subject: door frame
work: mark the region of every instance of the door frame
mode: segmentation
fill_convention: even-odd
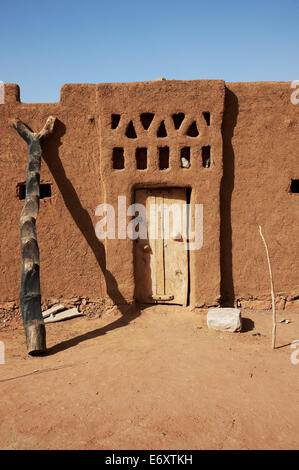
[[[165,184],[137,184],[132,187],[132,200],[134,204],[136,201],[136,190],[158,190],[181,189],[185,190],[186,196],[186,204],[189,205],[188,208],[187,221],[189,221],[190,213],[190,209],[192,189],[191,185],[185,186],[187,185],[182,186],[163,183]],[[190,284],[191,280],[190,271],[190,251],[191,250],[187,249],[187,277],[186,284],[187,282],[186,290],[187,290],[184,304],[168,303],[167,301],[157,300],[155,302],[147,303],[145,305],[153,305],[157,304],[166,305],[181,306],[185,307],[190,305],[190,290],[191,286]],[[133,260],[134,282],[134,298],[136,302],[138,302],[136,299],[136,289],[135,266],[135,249],[134,244],[136,241],[132,239]],[[186,235],[187,239],[187,247],[189,244],[189,223],[187,223],[187,231]]]

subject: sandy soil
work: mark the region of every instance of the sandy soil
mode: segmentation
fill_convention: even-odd
[[[245,332],[239,333],[224,333],[207,330],[204,313],[176,307],[156,306],[141,310],[139,315],[120,316],[118,312],[107,314],[100,318],[79,318],[47,326],[48,355],[44,357],[29,357],[26,352],[22,325],[14,321],[0,331],[0,340],[5,343],[6,363],[0,366],[0,448],[5,449],[296,449],[299,445],[299,365],[292,364],[290,342],[299,339],[299,312],[280,312],[277,317],[291,320],[290,324],[280,323],[278,327],[278,350],[271,350],[271,312],[243,312]]]

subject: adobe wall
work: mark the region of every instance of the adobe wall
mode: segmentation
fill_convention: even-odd
[[[12,301],[18,304],[21,266],[19,230],[18,224],[23,202],[16,197],[16,184],[24,181],[27,162],[27,146],[11,126],[9,119],[18,117],[34,130],[41,129],[49,115],[55,115],[58,119],[53,136],[44,142],[41,181],[51,183],[53,197],[41,200],[37,224],[41,263],[41,287],[43,300],[50,299],[87,297],[92,300],[111,297],[113,302],[119,300],[118,290],[126,303],[132,301],[134,284],[130,264],[127,273],[128,282],[123,284],[126,273],[126,263],[120,262],[122,254],[130,255],[130,250],[109,249],[96,238],[94,229],[98,219],[94,214],[97,204],[114,199],[112,187],[116,190],[122,179],[113,175],[103,179],[107,146],[102,142],[103,123],[111,118],[111,100],[117,88],[123,100],[118,112],[140,113],[151,100],[155,100],[162,118],[164,108],[168,114],[183,107],[196,110],[196,90],[204,90],[203,81],[181,82],[167,81],[117,85],[66,85],[61,89],[61,102],[48,104],[27,104],[19,102],[19,91],[16,85],[5,85],[5,104],[0,106],[0,148],[1,174],[0,212],[1,220],[0,243],[0,303]],[[245,306],[248,299],[269,300],[269,278],[263,245],[258,233],[258,223],[262,226],[270,250],[276,294],[289,300],[299,295],[298,282],[298,194],[289,194],[289,186],[292,178],[298,178],[297,150],[299,142],[298,121],[299,105],[290,104],[290,83],[243,83],[225,84],[221,81],[224,93],[206,95],[207,104],[216,109],[223,121],[218,123],[222,130],[222,143],[217,134],[215,167],[207,170],[215,170],[213,178],[197,175],[182,178],[181,185],[192,185],[198,202],[204,202],[204,225],[207,220],[204,239],[210,246],[205,255],[203,250],[194,257],[191,266],[193,288],[191,299],[191,305],[212,305],[221,295],[225,304],[240,303]],[[151,177],[139,176],[141,184],[177,185],[177,175],[171,170],[163,176],[152,167]],[[129,195],[131,188],[130,173],[123,188]],[[132,88],[138,89],[138,100],[132,98]],[[204,110],[204,103],[200,101],[200,110]],[[180,87],[185,87],[184,93],[179,92]]]
[[[176,187],[191,188],[191,206],[203,204],[204,215],[203,234],[204,243],[200,250],[190,251],[190,305],[217,305],[220,297],[220,203],[219,198],[222,173],[222,139],[221,130],[225,92],[224,82],[215,80],[203,80],[201,81],[164,81],[129,84],[104,84],[98,86],[98,99],[100,114],[100,144],[101,178],[104,185],[105,201],[117,208],[117,199],[119,195],[125,196],[129,204],[133,203],[133,192],[136,187]],[[107,282],[110,296],[118,302],[122,301],[131,302],[134,297],[134,273],[132,239],[124,240],[106,240],[107,272],[114,277],[114,288]],[[124,148],[125,168],[120,170],[113,169],[111,163],[113,148]],[[147,169],[141,170],[136,168],[136,148],[146,148],[148,156]],[[162,170],[159,167],[158,147],[169,147],[169,168]],[[180,168],[180,150],[187,146],[191,149],[191,168]],[[211,146],[211,164],[208,169],[202,166],[202,147]],[[144,129],[141,123],[141,114],[150,112],[154,117],[149,129]],[[185,116],[179,129],[175,128],[172,116],[180,112]],[[116,130],[111,128],[111,118],[113,112],[122,117]],[[125,133],[131,120],[134,126],[136,138],[128,138]],[[188,128],[195,120],[199,136],[188,136]],[[159,126],[164,120],[166,132],[164,137],[159,136]],[[210,112],[211,120],[208,126],[203,116],[203,112]]]
[[[35,131],[41,129],[49,115],[57,115],[54,134],[43,145],[43,156],[41,168],[41,182],[49,182],[52,186],[52,198],[40,200],[40,209],[37,220],[37,232],[40,251],[42,299],[63,297],[67,299],[82,296],[93,298],[101,298],[105,293],[103,272],[105,268],[105,254],[102,246],[95,237],[94,226],[96,222],[94,214],[96,205],[102,201],[101,183],[98,172],[98,163],[99,159],[96,118],[94,114],[96,107],[96,85],[66,85],[61,89],[61,103],[43,104],[27,104],[17,102],[18,86],[6,85],[6,104],[0,106],[0,144],[1,176],[0,213],[2,224],[0,235],[1,258],[0,287],[0,301],[18,301],[19,295],[21,265],[19,223],[23,202],[16,197],[16,184],[25,180],[28,150],[26,144],[12,127],[9,121],[11,117],[18,117]]]
[[[290,300],[299,295],[298,275],[299,271],[298,245],[299,235],[299,194],[289,194],[291,179],[299,179],[298,153],[299,145],[299,105],[292,104],[290,99],[292,90],[289,83],[265,82],[263,83],[240,83],[226,84],[227,88],[223,129],[224,146],[223,179],[221,191],[221,229],[222,289],[223,297],[227,299],[268,299],[266,303],[252,302],[258,307],[262,305],[270,307],[270,294],[269,277],[264,248],[258,230],[258,225],[262,226],[263,232],[268,244],[271,258],[277,305],[281,308],[284,304],[284,298]],[[249,306],[244,300],[241,304]]]

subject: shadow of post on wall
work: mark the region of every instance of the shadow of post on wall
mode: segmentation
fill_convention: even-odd
[[[225,95],[224,112],[222,126],[223,150],[223,172],[220,189],[220,260],[221,282],[220,288],[221,296],[221,305],[225,307],[234,307],[235,297],[233,277],[232,250],[232,235],[231,212],[231,205],[232,193],[234,188],[235,170],[235,157],[232,142],[235,127],[237,122],[237,118],[239,109],[237,96],[226,87]]]
[[[83,207],[76,191],[71,181],[67,177],[59,155],[59,148],[62,144],[61,139],[65,133],[66,127],[58,118],[55,123],[54,131],[52,137],[43,143],[43,158],[49,169],[60,191],[66,207],[71,215],[78,228],[90,247],[96,259],[98,265],[105,279],[107,293],[110,298],[117,306],[123,316],[112,323],[111,324],[59,344],[49,349],[47,353],[52,354],[72,346],[79,342],[105,334],[108,331],[125,326],[138,316],[141,315],[139,311],[131,305],[127,303],[118,288],[117,282],[113,275],[106,268],[106,258],[104,245],[96,236],[94,227],[89,212]]]

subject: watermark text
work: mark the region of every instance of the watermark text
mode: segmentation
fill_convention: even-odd
[[[290,360],[293,365],[298,365],[299,363],[299,340],[296,340],[292,342],[290,346],[293,349],[295,349],[291,354]]]
[[[5,347],[4,342],[0,341],[0,364],[5,364]]]
[[[164,202],[159,204],[153,203],[147,207],[143,204],[137,203],[127,206],[126,196],[118,196],[117,212],[111,204],[105,203],[98,205],[94,214],[102,219],[97,222],[95,229],[96,236],[99,240],[110,239],[126,239],[127,237],[133,240],[139,239],[146,240],[156,240],[161,238],[165,240],[184,241],[186,250],[199,250],[203,244],[203,204],[190,204],[178,202],[168,204]]]
[[[4,104],[5,100],[5,93],[4,82],[0,80],[0,104]]]
[[[297,105],[299,102],[299,80],[296,80],[291,83],[291,88],[296,90],[292,92],[291,97],[291,103],[295,105]]]

